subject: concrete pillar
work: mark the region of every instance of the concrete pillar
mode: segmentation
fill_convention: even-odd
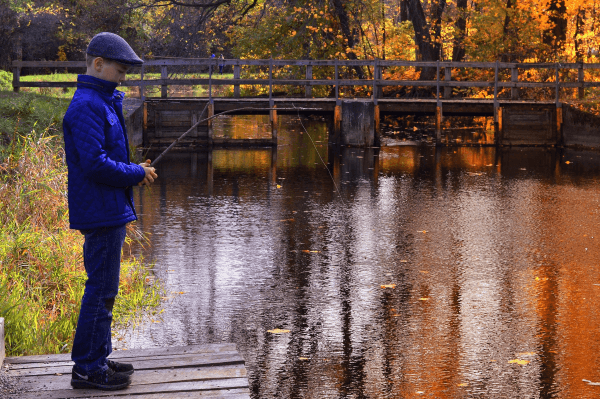
[[[208,146],[212,148],[213,142],[213,120],[210,118],[207,122],[208,142]],[[214,116],[214,103],[210,103],[207,108],[208,118]]]
[[[442,109],[441,105],[437,106],[436,107],[436,111],[435,128],[436,140],[436,144],[439,145],[441,144],[442,128]]]
[[[364,147],[372,147],[375,143],[375,128],[374,124],[375,114],[375,107],[373,101],[367,101],[349,100],[347,101],[342,101],[341,130],[341,138],[340,143],[345,146]]]
[[[274,109],[270,111],[270,118],[272,133],[272,140],[273,144],[277,144],[277,137],[278,133],[277,131],[278,121],[278,117],[276,109]],[[271,107],[275,108],[278,106],[274,105]]]

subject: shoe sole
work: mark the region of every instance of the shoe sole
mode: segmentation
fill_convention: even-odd
[[[96,389],[108,391],[124,389],[130,385],[131,381],[126,382],[118,385],[105,385],[92,383],[88,381],[80,380],[71,380],[71,386],[75,389]]]

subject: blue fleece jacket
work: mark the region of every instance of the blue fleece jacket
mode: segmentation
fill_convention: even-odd
[[[63,126],[66,158],[68,169],[68,196],[70,228],[82,230],[122,225],[136,219],[133,197],[132,187],[144,179],[145,175],[143,167],[129,162],[129,147],[122,109],[122,101],[125,94],[115,89],[118,84],[86,75],[79,75],[76,91],[63,120]]]

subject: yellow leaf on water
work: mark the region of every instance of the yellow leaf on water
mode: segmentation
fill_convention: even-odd
[[[305,357],[299,357],[298,360],[304,360],[302,361],[306,360],[309,360],[309,358]]]
[[[456,385],[459,387],[464,387],[468,386],[468,383],[460,383]]]
[[[277,184],[277,186],[276,186],[278,189],[281,188],[281,185]]]
[[[428,232],[425,230],[421,230],[423,231],[417,231],[424,234]]]
[[[566,161],[565,164],[570,164],[571,162],[570,161]]]
[[[512,359],[514,360],[509,360],[508,363],[511,364],[515,363],[521,365],[525,365],[531,362],[527,360],[516,359]]]
[[[280,329],[277,328],[272,330],[267,330],[267,332],[275,334],[279,334],[288,333],[290,332],[290,330]]]
[[[407,260],[400,260],[401,263],[406,263],[409,261]]]
[[[419,298],[420,301],[427,301],[431,298],[420,297],[422,298]]]
[[[422,271],[418,271],[421,273],[427,274],[430,272],[426,271],[420,270]]]
[[[382,290],[383,289],[388,289],[386,288],[393,289],[396,287],[396,284],[388,284],[384,285],[381,285]]]

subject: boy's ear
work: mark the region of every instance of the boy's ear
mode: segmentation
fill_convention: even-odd
[[[93,59],[92,65],[95,71],[100,72],[101,72],[104,65],[104,59],[101,57],[97,57]]]

